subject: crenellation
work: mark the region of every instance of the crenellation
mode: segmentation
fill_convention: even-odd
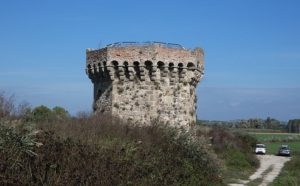
[[[191,50],[184,49],[183,47],[163,45],[162,43],[152,43],[144,45],[137,45],[124,46],[121,44],[114,44],[98,50],[87,50],[87,64],[86,73],[94,84],[94,103],[93,105],[95,112],[108,112],[121,118],[142,124],[146,124],[156,119],[174,126],[190,126],[195,123],[196,119],[195,110],[195,88],[197,84],[203,76],[204,69],[203,50],[198,48]]]

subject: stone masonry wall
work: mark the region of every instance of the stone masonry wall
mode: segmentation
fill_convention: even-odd
[[[94,110],[97,112],[107,112],[124,119],[140,124],[149,124],[150,120],[158,119],[173,126],[190,126],[196,123],[196,100],[195,89],[203,74],[204,67],[203,56],[203,51],[197,48],[192,51],[179,47],[171,47],[159,44],[149,44],[151,45],[134,46],[111,46],[98,50],[87,50],[87,67],[86,71],[94,85]]]

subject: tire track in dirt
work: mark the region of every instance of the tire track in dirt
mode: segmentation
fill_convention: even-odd
[[[238,180],[239,183],[233,184],[228,184],[231,186],[244,186],[251,182],[254,182],[255,180],[262,179],[260,182],[259,186],[266,186],[270,183],[274,181],[274,180],[279,174],[285,163],[290,160],[290,157],[284,157],[272,155],[257,155],[257,159],[258,158],[260,162],[260,166],[256,171],[256,172],[249,177],[249,180]]]

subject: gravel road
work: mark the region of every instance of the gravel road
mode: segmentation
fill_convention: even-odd
[[[228,184],[231,186],[242,186],[247,185],[247,183],[251,182],[258,179],[263,179],[260,182],[259,186],[266,186],[274,180],[279,174],[285,163],[291,159],[288,157],[284,157],[272,155],[257,155],[257,159],[258,158],[260,162],[260,166],[256,171],[254,174],[249,177],[249,180],[238,180],[238,183],[236,184]]]

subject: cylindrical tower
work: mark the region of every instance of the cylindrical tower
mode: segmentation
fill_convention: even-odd
[[[179,45],[175,44],[155,42],[140,43],[126,42],[110,44],[107,47],[95,50],[87,49],[86,58],[86,72],[94,85],[94,102],[93,107],[95,112],[108,112],[115,116],[140,124],[147,124],[156,119],[176,127],[194,125],[196,121],[196,95],[195,90],[197,85],[204,73],[204,69],[203,50],[199,48],[192,50],[188,50]]]

